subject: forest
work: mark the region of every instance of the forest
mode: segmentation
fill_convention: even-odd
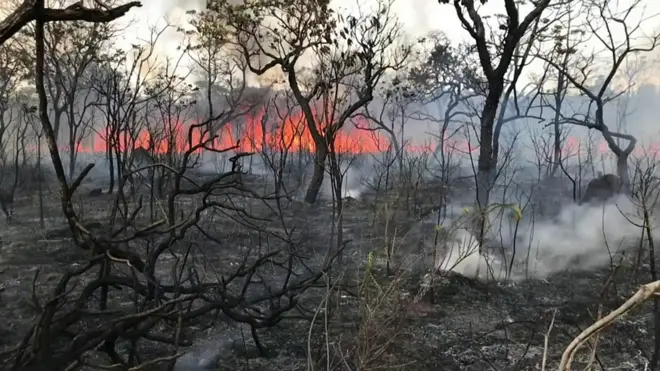
[[[660,210],[660,142],[655,105],[660,101],[658,4],[653,0],[439,0],[432,3],[439,28],[416,35],[400,16],[404,0],[218,0],[162,3],[181,14],[148,25],[146,14],[153,11],[147,1],[97,0],[10,0],[0,5],[0,210],[0,312],[7,319],[0,327],[0,371],[131,370],[309,370],[660,370],[660,288],[654,238]],[[442,30],[442,19],[455,19],[461,30]]]

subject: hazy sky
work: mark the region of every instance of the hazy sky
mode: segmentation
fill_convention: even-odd
[[[396,0],[394,5],[395,13],[399,18],[407,34],[412,38],[423,36],[431,31],[438,30],[442,31],[455,43],[469,38],[467,32],[463,30],[458,20],[452,5],[441,5],[435,0]],[[132,26],[132,31],[128,33],[148,37],[149,33],[148,28],[166,16],[172,20],[181,19],[186,11],[192,9],[203,9],[205,0],[143,0],[144,6],[137,11],[131,13],[138,22]],[[639,116],[645,117],[649,122],[635,122],[631,130],[632,134],[645,135],[653,135],[660,132],[656,127],[660,127],[654,118],[658,115],[648,112]],[[640,8],[638,14],[631,16],[631,21],[636,21],[643,17],[649,17],[660,12],[660,0],[642,0],[644,8]],[[636,75],[636,80],[639,84],[652,83],[660,86],[660,74],[654,71],[659,70],[656,65]],[[504,0],[490,0],[487,5],[480,10],[481,15],[504,13]],[[334,8],[355,9],[358,0],[334,0]],[[660,22],[645,22],[644,32],[650,34],[660,26]],[[173,38],[171,43],[161,43],[162,51],[167,53],[175,50],[176,42]],[[375,0],[359,0],[362,7],[369,7],[375,5]],[[633,0],[619,0],[611,4],[619,3],[621,7],[629,5]],[[529,10],[529,6],[521,9],[521,19]],[[528,73],[539,69],[538,65],[527,69]],[[642,111],[647,111],[652,108],[647,106],[636,108]],[[659,53],[647,56],[651,60],[655,60]],[[130,38],[125,42],[131,42]]]
[[[394,0],[394,12],[399,18],[407,35],[413,38],[425,35],[431,31],[440,30],[455,42],[469,38],[467,32],[463,30],[452,6],[447,4],[440,5],[437,0]],[[167,16],[173,21],[185,19],[185,11],[192,9],[203,9],[207,0],[143,0],[142,8],[135,8],[130,12],[128,17],[121,19],[119,23],[133,22],[129,29],[116,43],[128,46],[138,38],[149,38],[149,28],[158,23],[163,24],[163,18]],[[647,18],[660,13],[660,0],[641,0],[643,7],[639,8],[639,14],[631,16],[633,22],[641,16]],[[333,0],[333,6],[337,9],[355,9],[358,3],[364,8],[373,7],[377,0]],[[504,13],[504,0],[489,0],[487,4],[480,9],[480,14],[485,15],[500,13]],[[170,42],[161,42],[159,47],[164,55],[176,56],[176,42],[173,38]],[[644,31],[650,34],[660,28],[660,22],[645,22]],[[640,78],[647,82],[652,81],[660,85],[660,74],[650,73]],[[616,0],[609,3],[625,6],[636,0]],[[521,19],[529,10],[529,4],[521,9]],[[650,59],[658,59],[659,53],[655,53]],[[8,0],[0,0],[0,6],[4,4]],[[65,0],[72,3],[76,0]]]
[[[431,31],[439,30],[445,33],[455,43],[469,38],[467,32],[463,30],[458,20],[452,5],[440,5],[437,0],[395,0],[394,7],[395,13],[399,18],[407,35],[413,38],[419,37],[427,34]],[[148,37],[149,31],[149,26],[162,22],[163,17],[167,16],[173,21],[185,19],[185,11],[192,9],[203,9],[206,0],[143,0],[143,7],[130,13],[137,22],[132,26],[130,34]],[[630,16],[633,22],[641,17],[649,17],[660,12],[660,0],[642,0],[644,8],[640,7],[637,15]],[[333,4],[336,9],[356,9],[358,2],[365,8],[373,6],[377,0],[334,0]],[[491,0],[479,11],[483,15],[504,13],[504,0]],[[650,34],[660,26],[660,22],[645,22],[644,31]],[[625,6],[636,0],[618,0],[611,2]],[[660,78],[656,78],[655,73],[644,77],[645,80],[657,80],[660,84]],[[521,11],[521,18],[530,10],[529,6],[525,6]],[[174,51],[173,45],[162,46]],[[130,37],[124,39],[127,43],[132,41]]]
[[[440,5],[437,0],[396,0],[394,6],[395,12],[405,27],[407,32],[414,36],[419,36],[434,30],[442,30],[452,38],[464,38],[468,35],[460,26],[452,5]],[[152,23],[166,15],[176,16],[190,9],[200,9],[205,5],[205,0],[144,0],[142,8],[137,11],[141,23]],[[358,3],[365,7],[369,7],[377,2],[374,0],[333,0],[334,8],[355,9]],[[479,13],[483,14],[504,13],[504,0],[490,0]],[[642,0],[645,7],[644,14],[649,16],[660,12],[660,1],[652,0]],[[624,6],[636,0],[618,0],[614,1]],[[528,6],[520,11],[524,13],[530,8]]]
[[[446,5],[441,6],[435,0],[397,0],[395,4],[396,14],[404,25],[406,32],[412,36],[420,36],[432,30],[441,29],[449,36],[453,38],[461,38],[466,36],[459,23],[454,13],[453,7]],[[140,25],[135,26],[143,32],[147,32],[147,24],[153,24],[166,15],[173,17],[180,17],[186,10],[195,9],[200,9],[205,5],[205,0],[145,0],[142,8],[135,12],[136,18],[140,20]],[[335,8],[354,9],[358,0],[333,0]],[[375,4],[375,0],[359,0],[363,6],[369,6]]]
[[[396,0],[394,6],[395,13],[403,24],[404,30],[411,38],[422,36],[431,31],[438,30],[443,31],[454,43],[469,37],[466,31],[462,29],[455,13],[453,6],[438,4],[437,0]],[[185,11],[192,9],[202,9],[205,4],[204,0],[143,0],[143,7],[132,10],[127,18],[121,19],[120,24],[133,20],[133,23],[117,44],[127,44],[135,43],[138,38],[149,39],[149,27],[162,22],[167,15],[173,22],[185,18]],[[644,134],[659,133],[660,124],[655,120],[659,113],[650,112],[657,110],[656,104],[645,105],[637,108],[648,112],[641,116],[647,118],[641,122],[636,122],[635,126],[644,128]],[[660,68],[656,65],[637,75],[636,80],[639,84],[650,83],[660,86]],[[168,55],[172,57],[178,56],[176,49],[178,42],[175,35],[170,35],[170,39],[161,41],[159,47],[161,56]],[[355,9],[358,2],[366,8],[375,5],[375,0],[334,0],[334,7],[344,9]],[[644,7],[639,13],[645,17],[649,17],[660,12],[660,0],[642,0]],[[480,11],[481,15],[500,13],[504,13],[503,0],[489,0],[488,4]],[[660,22],[646,22],[645,32],[650,33],[660,27]],[[635,0],[617,0],[610,3],[618,3],[625,6]],[[652,60],[657,59],[659,52],[647,57]],[[521,9],[521,17],[525,15],[529,9]],[[641,15],[632,16],[634,22]],[[642,134],[637,130],[632,130],[634,134]],[[534,71],[530,67],[527,72]]]

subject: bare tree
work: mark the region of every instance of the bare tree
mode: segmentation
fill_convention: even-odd
[[[418,111],[415,106],[416,102],[416,95],[412,87],[407,85],[401,77],[396,76],[384,86],[380,95],[377,99],[366,105],[363,110],[358,112],[352,116],[353,125],[360,130],[372,131],[378,134],[385,132],[388,138],[389,145],[391,145],[393,150],[385,152],[386,156],[392,154],[385,161],[399,164],[396,175],[400,176],[403,172],[404,162],[404,153],[406,144],[405,135],[405,127],[410,118],[418,116]],[[390,167],[386,166],[385,185],[387,190],[390,179]]]
[[[576,55],[577,47],[589,36],[578,27],[577,18],[581,13],[580,2],[576,5],[569,3],[560,10],[563,15],[558,17],[564,21],[538,34],[539,43],[553,41],[552,48],[545,56],[554,61],[566,71],[575,71],[575,76],[581,76],[580,81],[584,82],[589,74],[584,71],[590,67]],[[542,75],[538,80],[538,85],[543,105],[550,107],[554,114],[550,124],[553,129],[553,154],[548,163],[552,165],[550,175],[554,176],[560,168],[570,178],[563,167],[562,158],[562,119],[567,109],[575,108],[566,103],[567,94],[572,90],[565,74],[559,72],[545,61]]]
[[[19,96],[19,85],[26,76],[25,61],[14,43],[8,43],[0,47],[0,160],[2,168],[0,171],[0,183],[5,190],[9,190],[12,195],[15,187],[11,185],[17,183],[12,180],[8,185],[5,181],[5,176],[12,176],[12,171],[6,171],[14,168],[10,166],[13,161],[12,152],[16,149],[12,140],[12,136],[18,131],[22,121],[21,106],[22,100]]]
[[[498,109],[505,91],[507,77],[513,62],[515,67],[513,72],[514,80],[511,84],[510,92],[514,92],[516,84],[515,78],[519,77],[525,62],[515,64],[517,56],[525,53],[520,53],[521,41],[530,30],[528,45],[532,42],[543,12],[550,6],[551,0],[542,0],[534,2],[531,11],[521,20],[517,2],[513,0],[505,0],[506,15],[498,30],[492,30],[487,34],[487,26],[479,13],[474,0],[452,0],[457,15],[461,23],[475,42],[476,49],[486,82],[485,101],[480,116],[479,139],[479,153],[477,177],[477,203],[480,208],[487,208],[489,201],[489,190],[494,182],[498,160],[495,156],[498,150],[495,133]],[[497,36],[498,44],[492,45],[493,35]],[[440,3],[450,3],[450,0],[441,0]],[[506,107],[507,103],[502,104]]]
[[[36,148],[36,162],[35,162],[37,186],[37,191],[39,210],[39,218],[40,226],[43,230],[45,226],[44,181],[45,176],[42,164],[43,150],[43,142],[44,132],[39,120],[37,113],[37,106],[32,104],[35,99],[29,99],[23,107],[24,120],[30,125],[35,136],[34,141]]]
[[[464,44],[454,47],[448,39],[442,34],[432,34],[428,39],[430,46],[428,57],[420,67],[414,68],[411,72],[411,77],[415,82],[415,88],[422,92],[421,102],[437,107],[437,111],[423,114],[421,118],[436,123],[439,130],[433,134],[437,141],[437,146],[433,155],[434,159],[440,167],[440,178],[445,182],[449,180],[450,166],[452,160],[447,157],[454,154],[455,150],[450,143],[459,133],[463,124],[475,115],[469,103],[483,94],[477,62],[474,57],[473,46]]]
[[[647,36],[641,26],[650,19],[642,13],[637,20],[633,19],[641,9],[642,0],[636,0],[625,6],[603,0],[585,0],[583,11],[585,22],[580,28],[579,32],[588,32],[604,50],[609,69],[595,82],[591,66],[601,57],[597,55],[586,56],[583,66],[580,70],[581,74],[592,73],[587,76],[576,75],[556,61],[540,53],[538,55],[565,77],[576,88],[589,99],[589,110],[585,113],[579,113],[564,118],[563,122],[581,126],[599,131],[602,135],[612,153],[617,157],[617,173],[627,187],[630,187],[630,176],[628,170],[628,159],[635,147],[637,140],[632,135],[612,131],[604,115],[605,106],[623,93],[612,91],[616,76],[626,59],[633,55],[654,50],[660,41],[660,32]],[[564,53],[574,53],[577,45],[561,45]],[[570,34],[563,32],[557,37],[567,40],[572,38],[575,31]],[[622,139],[627,143],[624,148],[616,139]]]
[[[103,63],[98,59],[103,56],[100,53],[104,46],[109,47],[108,41],[118,33],[109,24],[99,23],[94,24],[74,22],[48,24],[46,37],[47,49],[47,85],[53,112],[53,127],[58,138],[58,144],[60,144],[61,125],[64,118],[68,129],[65,139],[66,147],[69,153],[69,166],[68,173],[69,179],[73,179],[76,167],[77,152],[83,140],[91,131],[96,112],[94,108],[97,98],[92,86],[93,80],[91,67],[96,63]]]
[[[409,47],[398,48],[395,43],[399,34],[399,25],[391,13],[390,4],[384,1],[379,2],[373,14],[361,14],[344,18],[331,9],[328,1],[313,2],[299,1],[259,1],[244,5],[231,5],[225,1],[218,0],[210,3],[207,17],[224,26],[230,41],[244,56],[252,73],[263,76],[278,67],[283,75],[280,80],[286,83],[292,91],[305,116],[307,126],[315,145],[315,161],[314,172],[304,200],[314,204],[320,191],[326,169],[326,162],[337,133],[352,115],[373,99],[375,87],[387,71],[401,68],[409,53]],[[333,95],[346,97],[341,108],[334,106],[332,115],[319,115],[315,109],[321,97],[329,97]]]
[[[120,180],[125,169],[130,151],[144,128],[144,123],[137,119],[143,117],[137,113],[145,109],[147,102],[154,97],[160,95],[172,86],[185,83],[175,74],[171,73],[167,75],[165,80],[156,82],[159,78],[158,72],[159,68],[165,68],[170,71],[176,71],[181,58],[175,61],[165,60],[165,66],[158,63],[155,54],[156,46],[163,33],[172,27],[168,25],[158,30],[153,30],[146,45],[133,45],[131,53],[120,50],[113,50],[102,57],[101,62],[94,66],[92,87],[97,97],[96,106],[101,112],[105,122],[105,127],[101,129],[95,128],[100,137],[105,141],[110,174],[110,192],[114,191],[115,179]]]
[[[168,166],[160,169],[155,184],[151,184],[156,190],[156,194],[159,198],[163,197],[168,187],[170,171],[163,169],[172,168],[178,168],[183,165],[179,154],[185,152],[189,147],[201,142],[204,138],[186,138],[187,128],[196,123],[194,91],[193,85],[183,82],[187,76],[176,76],[176,72],[163,68],[156,80],[148,83],[146,91],[148,96],[152,96],[147,104],[150,109],[145,115],[146,128],[149,134],[148,148],[153,158]],[[185,164],[187,166],[196,164],[200,153],[196,153],[195,159],[191,158],[191,164]],[[176,80],[181,80],[180,84],[172,82]],[[132,168],[130,162],[127,167]]]
[[[249,72],[247,63],[243,58],[241,53],[233,48],[225,36],[222,29],[207,27],[214,19],[207,19],[210,15],[205,13],[199,14],[191,11],[190,29],[185,29],[187,55],[191,58],[195,66],[194,72],[196,79],[196,85],[199,90],[197,107],[201,116],[205,118],[213,118],[222,113],[227,119],[223,121],[212,121],[212,127],[206,129],[213,134],[220,134],[224,127],[231,122],[233,118],[240,117],[253,112],[260,103],[266,94],[260,89],[252,89],[247,86]]]

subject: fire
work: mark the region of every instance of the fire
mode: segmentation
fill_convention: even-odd
[[[138,147],[149,148],[156,153],[169,153],[172,145],[171,152],[184,152],[197,147],[194,151],[199,152],[203,150],[202,145],[217,150],[224,149],[238,145],[237,151],[252,152],[259,152],[271,150],[295,152],[314,152],[316,145],[302,115],[292,116],[275,125],[268,123],[265,111],[256,115],[246,117],[243,125],[226,124],[216,134],[214,139],[210,141],[210,135],[205,128],[194,128],[191,132],[189,124],[176,122],[159,129],[160,133],[146,128],[133,133],[126,131],[119,133],[117,146],[121,152]],[[353,154],[382,152],[387,150],[390,141],[377,131],[360,130],[348,124],[336,134],[334,148],[336,152]],[[95,132],[87,144],[80,143],[76,150],[82,153],[106,153],[109,146],[108,135]]]
[[[255,115],[243,117],[241,124],[228,123],[215,133],[215,138],[210,140],[205,128],[194,129],[190,133],[190,123],[173,122],[155,130],[143,129],[132,133],[125,131],[118,135],[118,147],[121,152],[139,147],[148,148],[156,153],[185,152],[195,147],[194,152],[203,152],[202,144],[215,150],[221,150],[238,145],[236,151],[247,152],[281,151],[296,152],[314,152],[316,146],[302,114],[292,115],[278,123],[268,117],[267,112],[260,112]],[[348,123],[336,134],[334,148],[336,152],[352,154],[381,153],[390,149],[390,138],[381,131],[364,130],[370,126],[364,122]],[[76,147],[79,153],[107,153],[109,144],[107,134],[95,132]],[[445,136],[444,143],[444,152],[462,154],[473,153],[475,156],[479,149],[478,144],[463,138]],[[579,137],[567,137],[563,144],[561,153],[567,158],[587,154],[588,147]],[[404,148],[407,153],[416,154],[437,152],[439,144],[434,140],[427,140],[422,143],[406,143]],[[638,144],[633,155],[643,156],[648,155],[656,157],[660,154],[660,143],[644,148]],[[595,146],[596,153],[603,155],[611,153],[605,141],[601,140]],[[64,147],[60,149],[66,152],[70,149]]]

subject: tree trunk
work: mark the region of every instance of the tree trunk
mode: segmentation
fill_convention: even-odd
[[[114,190],[115,179],[114,176],[114,166],[113,151],[112,146],[113,140],[111,136],[111,131],[109,126],[106,126],[105,131],[106,152],[106,156],[108,161],[109,178],[109,194],[112,194]]]
[[[617,157],[617,175],[621,178],[623,185],[628,191],[631,190],[630,185],[630,178],[628,168],[628,159],[629,155],[624,153]]]
[[[565,78],[563,74],[559,74],[555,96],[555,111],[553,123],[554,133],[553,156],[553,162],[551,165],[551,176],[553,177],[557,174],[558,170],[561,166],[562,157],[561,140],[561,127],[560,129],[561,112],[563,101],[563,95],[565,91]]]
[[[404,169],[404,160],[402,150],[400,145],[398,141],[398,139],[394,133],[392,133],[391,136],[391,143],[394,149],[396,158],[397,159],[398,169],[398,176],[399,180],[403,175]],[[389,170],[389,165],[388,168]]]
[[[37,148],[37,157],[38,187],[39,209],[39,220],[41,229],[44,230],[45,228],[45,218],[44,205],[43,182],[43,178],[44,176],[41,161],[42,152],[41,151],[41,136],[39,136],[37,142],[38,143]]]
[[[477,205],[478,217],[475,221],[477,225],[472,225],[473,231],[476,236],[481,250],[483,246],[488,224],[488,216],[486,212],[489,205],[490,192],[494,181],[496,161],[493,156],[493,129],[500,97],[502,92],[502,86],[491,86],[482,113],[480,124],[480,141],[477,177]]]
[[[327,148],[325,148],[325,145],[321,145],[317,144],[317,148],[314,161],[314,172],[307,190],[305,197],[305,202],[312,204],[316,202],[321,189],[324,178],[326,165],[325,164],[328,154]]]
[[[495,160],[493,157],[493,125],[495,120],[498,103],[499,94],[494,94],[492,88],[482,113],[480,133],[480,142],[477,179],[477,203],[480,209],[488,208],[490,190],[493,180],[493,176],[495,172],[493,167]]]
[[[556,113],[555,119],[553,125],[554,129],[554,133],[553,135],[554,139],[553,148],[553,162],[551,165],[551,170],[550,174],[552,178],[557,174],[561,164],[562,159],[561,140],[561,133],[560,126],[558,116],[560,115]]]
[[[71,141],[70,140],[69,147],[70,145],[69,152],[69,181],[72,182],[74,178],[75,172],[76,159],[76,155],[75,140]]]
[[[116,169],[116,179],[119,185],[120,189],[125,185],[122,178],[123,176],[123,160],[121,154],[120,148],[119,146],[115,146],[114,151],[114,155],[116,162],[115,171]],[[119,144],[119,141],[115,142]]]

